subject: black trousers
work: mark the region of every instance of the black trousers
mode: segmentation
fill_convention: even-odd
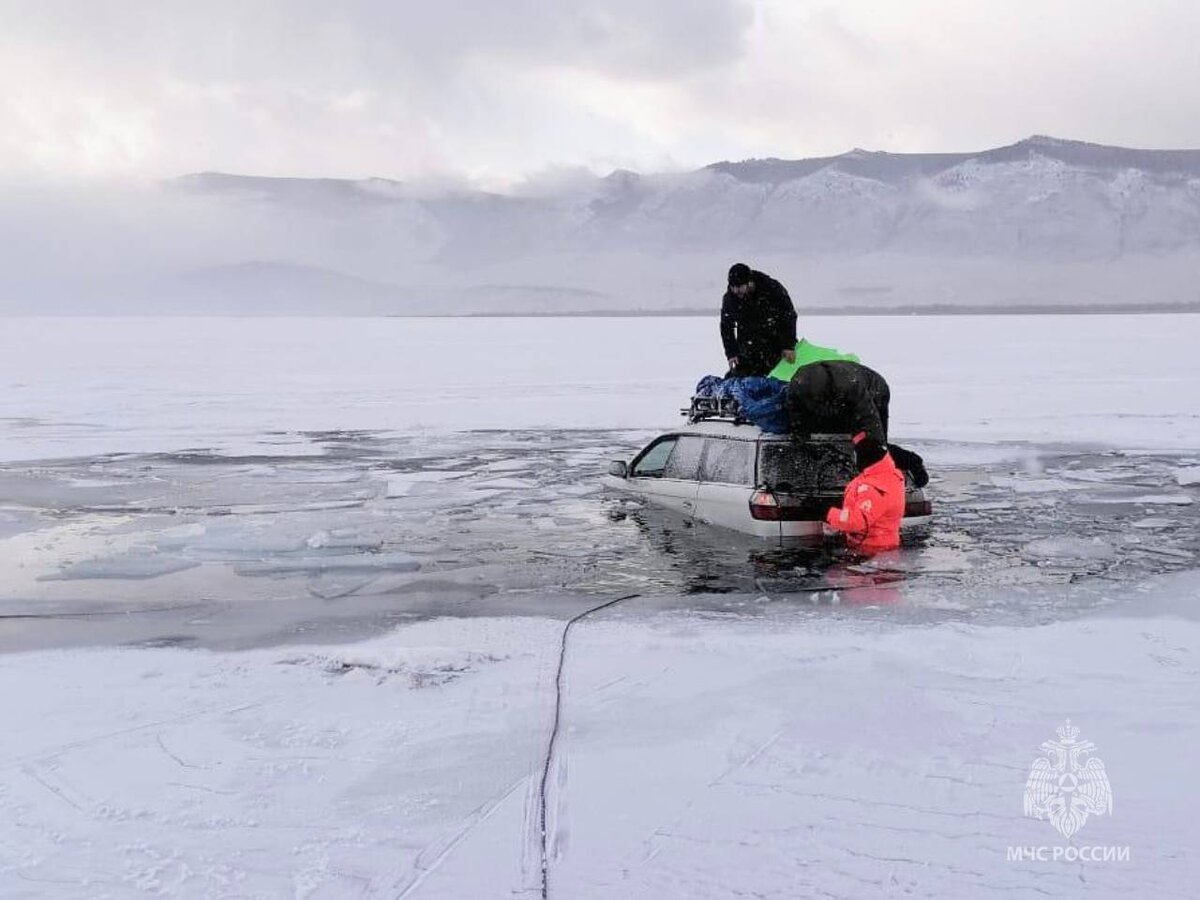
[[[730,369],[725,377],[766,377],[780,361],[782,354],[778,353],[772,355],[751,351],[738,354],[738,365]]]

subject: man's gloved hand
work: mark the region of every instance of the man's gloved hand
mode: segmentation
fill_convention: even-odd
[[[785,349],[782,353],[782,358],[790,364],[794,364],[796,359],[796,354],[794,349]]]

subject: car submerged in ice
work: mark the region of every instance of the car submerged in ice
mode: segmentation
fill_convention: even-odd
[[[792,436],[768,433],[732,415],[697,417],[693,408],[692,418],[678,430],[659,435],[629,461],[617,460],[610,463],[605,485],[682,514],[686,518],[782,543],[814,541],[833,531],[823,524],[828,509],[840,506],[846,485],[856,474],[850,435],[811,435],[802,440]],[[905,530],[930,523],[933,507],[923,489],[915,487],[906,475],[906,508],[902,526]]]

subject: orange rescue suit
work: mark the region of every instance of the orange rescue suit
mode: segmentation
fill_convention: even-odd
[[[847,485],[841,509],[831,507],[826,518],[827,524],[834,529],[845,533],[848,547],[862,554],[869,555],[898,548],[900,541],[900,527],[905,507],[905,481],[903,473],[897,468],[890,454],[864,469]]]

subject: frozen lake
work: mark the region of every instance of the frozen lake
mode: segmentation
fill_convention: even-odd
[[[1200,580],[1200,316],[813,318],[800,327],[810,340],[857,352],[891,381],[893,435],[927,457],[938,518],[883,570],[847,568],[823,552],[780,554],[604,494],[595,483],[608,457],[626,457],[657,430],[672,427],[696,379],[722,364],[715,319],[5,319],[0,334],[0,651],[0,870],[4,897],[520,897],[677,898],[832,896],[1189,897],[1199,874],[1191,749],[1199,739]],[[1030,764],[1069,716],[1107,764],[1116,801],[1070,841],[1021,810]],[[1123,863],[1012,859],[1011,847],[1129,847]],[[562,658],[564,620],[616,596],[630,599],[575,626]]]
[[[360,431],[433,434],[470,429],[605,428],[656,429],[679,421],[675,413],[702,374],[724,369],[715,313],[712,318],[556,319],[4,319],[0,328],[0,453],[9,460],[202,448],[247,453],[284,446],[312,447],[304,433]],[[893,389],[893,430],[901,440],[1096,444],[1157,449],[1197,450],[1200,316],[1098,316],[822,317],[800,322],[800,332],[815,342],[851,350],[887,377]]]
[[[17,319],[4,331],[3,378],[9,384],[0,470],[1,598],[9,619],[0,648],[131,641],[234,647],[303,640],[354,639],[430,615],[561,614],[612,592],[652,592],[688,608],[735,608],[761,592],[828,600],[839,573],[822,554],[777,554],[716,529],[696,527],[604,495],[596,480],[610,458],[627,458],[659,429],[673,426],[694,381],[722,360],[713,321],[687,318],[567,319]],[[1200,316],[813,319],[814,339],[856,350],[894,384],[893,434],[930,458],[939,526],[907,547],[866,603],[889,602],[894,617],[1040,620],[1106,604],[1109,584],[1190,568],[1198,548],[1197,505],[1176,476],[1195,462],[1196,413],[1178,400],[1200,385],[1200,366],[1185,346]],[[1064,588],[1047,602],[1044,586]],[[1132,332],[1142,351],[1127,352]]]

